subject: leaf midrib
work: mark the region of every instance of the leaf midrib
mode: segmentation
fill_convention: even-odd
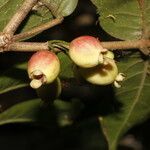
[[[127,115],[127,116],[119,130],[116,135],[116,136],[113,141],[110,147],[112,147],[112,148],[116,146],[116,143],[117,139],[119,136],[124,127],[128,121],[134,108],[135,108],[135,106],[139,100],[140,97],[142,92],[141,92],[144,86],[144,82],[146,78],[147,71],[148,65],[148,61],[146,61],[144,65],[144,68],[142,78],[139,86],[139,90],[138,90],[136,95],[135,96],[135,100],[133,104],[132,103],[131,108]]]
[[[26,87],[30,85],[26,83],[23,84],[21,84],[11,87],[9,87],[5,89],[0,91],[0,94],[5,94],[3,93],[9,92],[13,90],[17,90],[15,89]]]
[[[17,118],[13,119],[8,119],[1,121],[0,120],[0,125],[8,124],[12,123],[16,123],[29,122],[33,122],[33,120],[28,118]]]

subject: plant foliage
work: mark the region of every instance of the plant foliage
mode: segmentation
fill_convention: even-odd
[[[74,71],[74,66],[66,51],[57,53],[59,59],[61,64],[61,70],[59,77],[61,82],[62,90],[60,97],[50,101],[50,105],[43,101],[36,95],[34,100],[32,96],[25,101],[14,105],[0,113],[0,125],[11,123],[38,123],[45,126],[50,125],[51,127],[51,120],[56,119],[55,125],[60,127],[69,126],[74,126],[74,123],[78,123],[86,129],[87,126],[86,135],[90,134],[90,125],[95,132],[95,129],[88,120],[93,119],[99,120],[99,127],[97,127],[97,121],[94,121],[97,133],[100,133],[100,139],[96,139],[96,143],[100,142],[101,149],[105,149],[107,147],[105,144],[105,138],[109,148],[109,150],[116,150],[120,139],[127,131],[136,125],[148,119],[150,114],[149,103],[150,91],[149,93],[150,82],[149,73],[150,63],[148,58],[142,56],[140,52],[130,52],[121,57],[117,62],[119,68],[119,72],[122,72],[127,76],[120,89],[115,89],[110,85],[105,87],[90,85],[85,82],[78,83],[76,75]],[[150,0],[91,0],[96,7],[99,18],[99,25],[110,35],[121,40],[142,39],[150,39]],[[54,17],[65,17],[73,13],[79,0],[46,0],[44,1],[50,5],[48,6],[53,8],[51,12],[46,6],[41,6],[36,10],[32,10],[22,24],[17,32],[21,32],[29,30],[39,25],[52,20]],[[29,87],[29,81],[26,70],[27,68],[27,58],[25,61],[11,65],[9,68],[1,69],[0,78],[0,97],[6,96],[11,93],[16,94],[19,89]],[[2,31],[5,26],[13,15],[23,2],[23,0],[0,0],[0,30]],[[114,97],[109,96],[104,104],[105,97],[101,97],[100,89],[109,95],[113,91]],[[5,54],[0,55],[10,62]],[[85,93],[88,95],[86,101],[84,98]],[[23,91],[20,95],[27,95]],[[7,101],[11,101],[10,96],[9,96]],[[67,96],[65,91],[69,91]],[[19,98],[15,95],[15,99]],[[82,139],[82,135],[78,138]],[[78,92],[78,95],[73,94]],[[99,137],[96,133],[96,138]],[[97,103],[94,106],[93,103]]]

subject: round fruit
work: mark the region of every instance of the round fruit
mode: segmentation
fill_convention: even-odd
[[[50,83],[54,81],[58,75],[60,70],[60,64],[59,60],[55,54],[47,50],[43,50],[39,51],[34,54],[33,54],[28,63],[28,73],[29,77],[32,81],[30,82],[30,86],[35,89],[40,87],[42,84],[46,83]]]
[[[90,36],[82,36],[75,39],[70,43],[69,50],[69,55],[75,64],[79,66],[84,68],[88,68],[93,67],[99,64],[102,64],[103,62],[103,54],[101,53],[108,51],[102,47],[99,40],[94,37]]]
[[[114,60],[110,59],[109,58],[107,65],[99,65],[92,68],[79,68],[79,71],[81,75],[82,75],[85,80],[93,84],[100,85],[107,85],[113,83],[118,74],[118,69],[116,64]]]

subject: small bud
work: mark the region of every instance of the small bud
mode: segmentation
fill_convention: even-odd
[[[42,84],[42,82],[40,80],[34,79],[30,82],[30,86],[35,89],[39,88]]]
[[[117,88],[120,88],[121,86],[122,81],[125,79],[126,75],[123,73],[119,73],[116,77],[114,82],[114,86]]]
[[[114,82],[114,86],[117,88],[121,88],[121,84],[119,82],[115,81]]]
[[[59,60],[55,54],[49,51],[44,50],[40,50],[42,51],[39,51],[34,54],[33,54],[28,63],[28,73],[29,77],[31,80],[30,86],[33,88],[38,88],[43,84],[45,84],[50,83],[54,81],[58,75],[60,70],[60,64]]]
[[[101,54],[107,51],[107,50],[102,47],[99,40],[94,37],[90,36],[82,36],[73,40],[70,44],[69,50],[69,54],[71,58],[74,62],[77,65],[84,68],[90,68],[95,66],[99,64],[103,64],[103,54]]]
[[[125,79],[126,75],[123,73],[119,73],[116,78],[115,80],[119,82],[123,81]]]

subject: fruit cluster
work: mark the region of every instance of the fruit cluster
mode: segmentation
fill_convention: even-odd
[[[72,60],[77,67],[76,67],[79,74],[87,81],[93,84],[102,85],[107,85],[113,83],[117,87],[121,87],[120,83],[124,78],[124,74],[120,73],[118,73],[118,69],[116,63],[114,59],[114,54],[110,51],[102,47],[102,46],[99,40],[94,37],[90,36],[82,36],[75,39],[70,43],[69,50],[69,55]],[[30,86],[35,89],[39,88],[42,84],[46,84],[51,83],[56,79],[59,73],[60,69],[60,64],[59,60],[56,55],[52,52],[50,51],[42,50],[37,52],[30,58],[30,59],[28,63],[28,73],[30,80],[31,78]]]
[[[120,83],[123,81],[124,77],[125,77],[123,73],[119,73],[118,70],[117,66],[114,59],[114,55],[113,52],[110,51],[102,47],[102,46],[99,40],[94,37],[90,36],[82,36],[75,39],[70,43],[69,54],[74,63],[78,66],[77,69],[80,74],[84,79],[93,84],[102,85],[107,85],[113,83],[114,83],[115,87],[121,87]]]

